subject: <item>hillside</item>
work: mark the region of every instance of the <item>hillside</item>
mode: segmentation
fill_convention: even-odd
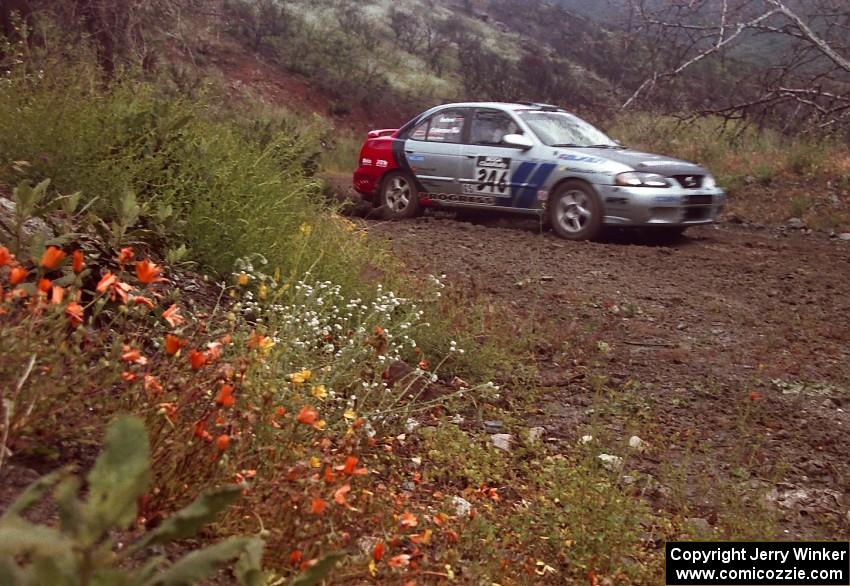
[[[461,99],[541,101],[560,104],[587,116],[609,116],[620,111],[620,107],[647,80],[660,75],[663,83],[653,84],[634,107],[683,117],[695,112],[718,112],[732,119],[751,120],[760,125],[788,127],[788,116],[795,116],[795,128],[818,123],[842,129],[850,75],[842,71],[826,74],[831,62],[791,34],[746,29],[724,54],[696,62],[682,73],[668,77],[667,73],[717,41],[708,32],[703,38],[685,28],[671,29],[638,21],[638,15],[625,1],[532,3],[516,0],[376,0],[354,4],[337,0],[310,2],[305,0],[227,0],[220,8],[226,19],[216,19],[207,26],[219,41],[224,33],[283,74],[301,76],[319,94],[329,101],[326,114],[342,119],[383,114],[379,126],[395,125],[431,104]],[[673,22],[690,19],[702,26],[716,26],[718,5],[702,3],[691,11],[648,3],[647,9],[660,11],[656,17]],[[773,84],[808,87],[807,77],[818,74],[818,93],[813,100],[763,85]],[[811,25],[840,46],[845,40],[843,30],[813,15]],[[752,16],[743,5],[732,15],[739,20]],[[777,18],[767,21],[773,27],[784,27]],[[780,76],[774,71],[786,67]]]

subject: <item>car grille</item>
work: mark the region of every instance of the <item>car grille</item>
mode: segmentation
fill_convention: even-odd
[[[710,215],[710,208],[702,207],[695,207],[691,208],[686,208],[684,211],[684,221],[696,221],[705,220],[709,219]]]
[[[702,187],[703,179],[703,175],[675,175],[674,177],[679,184],[683,187],[689,189],[698,188]]]
[[[686,197],[685,201],[687,205],[709,205],[713,204],[712,195],[691,195]]]

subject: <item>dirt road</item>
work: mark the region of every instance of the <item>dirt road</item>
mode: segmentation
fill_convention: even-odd
[[[662,243],[637,234],[614,234],[601,242],[569,242],[539,231],[535,223],[483,217],[466,223],[438,214],[404,222],[363,221],[372,235],[385,239],[413,272],[445,273],[455,283],[505,303],[517,313],[504,320],[525,320],[539,340],[537,358],[546,394],[529,425],[541,425],[568,450],[582,434],[594,434],[602,450],[627,457],[628,478],[653,505],[662,506],[710,526],[736,516],[745,524],[754,507],[777,517],[779,529],[787,536],[850,536],[850,256],[850,243],[815,234],[726,224],[692,229],[682,238]],[[640,452],[626,446],[631,435],[639,436],[647,448]]]

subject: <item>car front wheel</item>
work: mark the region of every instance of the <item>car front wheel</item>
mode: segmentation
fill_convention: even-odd
[[[385,178],[382,185],[380,203],[386,218],[393,220],[409,218],[413,217],[419,213],[420,209],[418,190],[410,176],[402,172],[391,172]]]
[[[558,235],[566,239],[575,240],[591,239],[597,236],[602,226],[602,209],[597,195],[586,183],[571,181],[559,186],[550,199],[548,208],[550,225]]]

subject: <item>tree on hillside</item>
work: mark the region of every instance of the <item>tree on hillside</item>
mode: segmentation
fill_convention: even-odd
[[[286,35],[290,28],[291,18],[286,2],[279,0],[226,0],[225,8],[231,15],[240,34],[247,39],[251,47],[255,52],[260,50],[263,43],[266,38]]]
[[[173,30],[180,19],[181,12],[198,0],[3,0],[0,4],[0,18],[5,36],[10,37],[14,35],[12,15],[16,13],[30,17],[29,21],[43,14],[49,16],[52,21],[63,25],[63,33],[69,41],[80,41],[84,36],[95,40],[102,66],[107,73],[113,72],[118,66],[128,64],[140,64],[146,68],[153,64],[155,55],[153,40],[160,32]]]
[[[693,107],[701,113],[759,121],[784,117],[786,130],[810,129],[829,130],[850,127],[850,15],[845,0],[809,0],[802,2],[787,0],[697,0],[687,3],[650,3],[645,0],[629,0],[634,19],[631,34],[642,39],[650,51],[646,76],[623,103],[624,108],[645,104],[687,77],[695,70],[708,71],[711,63],[720,63],[726,75],[734,80],[734,90],[727,95],[722,92],[709,92]],[[757,67],[748,66],[741,51],[760,45],[767,48],[749,58],[758,60]]]
[[[490,100],[509,101],[518,99],[523,92],[517,71],[513,62],[491,51],[484,46],[479,39],[468,35],[459,35],[456,40],[458,47],[459,70],[466,95],[481,100]]]
[[[0,23],[2,23],[2,34],[7,39],[12,39],[16,36],[15,24],[16,26],[15,17],[25,19],[29,14],[31,10],[28,0],[3,0],[0,4]]]
[[[389,9],[388,15],[390,26],[393,32],[396,44],[402,49],[415,54],[418,53],[421,47],[422,38],[421,33],[423,26],[419,16],[393,5]]]

